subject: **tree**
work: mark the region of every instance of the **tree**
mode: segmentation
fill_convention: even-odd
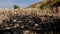
[[[14,5],[14,9],[18,9],[17,8],[19,9],[19,6],[18,5]]]
[[[51,3],[52,2],[48,1],[47,2],[42,4],[40,7],[42,9],[47,6],[47,5]]]
[[[57,0],[57,2],[60,2],[60,0]]]

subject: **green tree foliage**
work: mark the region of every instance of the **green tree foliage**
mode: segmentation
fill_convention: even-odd
[[[14,9],[18,9],[17,8],[19,9],[19,6],[18,5],[14,5]]]
[[[50,3],[52,2],[49,1],[45,3],[43,3],[40,7],[41,9],[46,6]]]
[[[60,0],[56,0],[59,2],[60,2]]]

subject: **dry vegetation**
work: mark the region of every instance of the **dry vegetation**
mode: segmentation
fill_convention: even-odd
[[[47,8],[41,9],[34,8],[30,8],[28,9],[11,9],[13,10],[9,9],[0,9],[0,16],[2,17],[7,19],[5,19],[1,20],[0,23],[1,23],[0,26],[0,33],[5,34],[60,34],[59,31],[60,33],[60,29],[58,28],[60,28],[59,24],[60,26],[60,14],[59,16],[60,12],[59,13],[60,10],[57,11],[59,12],[57,14],[54,8],[54,10],[51,10]],[[59,8],[60,9],[60,7],[57,8]],[[5,17],[3,17],[3,16],[4,16]]]

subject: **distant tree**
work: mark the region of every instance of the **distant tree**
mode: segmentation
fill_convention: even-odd
[[[47,6],[47,5],[51,3],[52,2],[48,1],[47,2],[42,4],[40,7],[42,9]]]
[[[14,5],[14,9],[18,9],[17,8],[19,9],[19,6],[18,5]]]

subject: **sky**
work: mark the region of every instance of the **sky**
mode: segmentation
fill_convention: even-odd
[[[32,4],[43,1],[41,0],[0,0],[0,8],[13,8],[14,5],[18,5],[20,8],[24,8]]]

